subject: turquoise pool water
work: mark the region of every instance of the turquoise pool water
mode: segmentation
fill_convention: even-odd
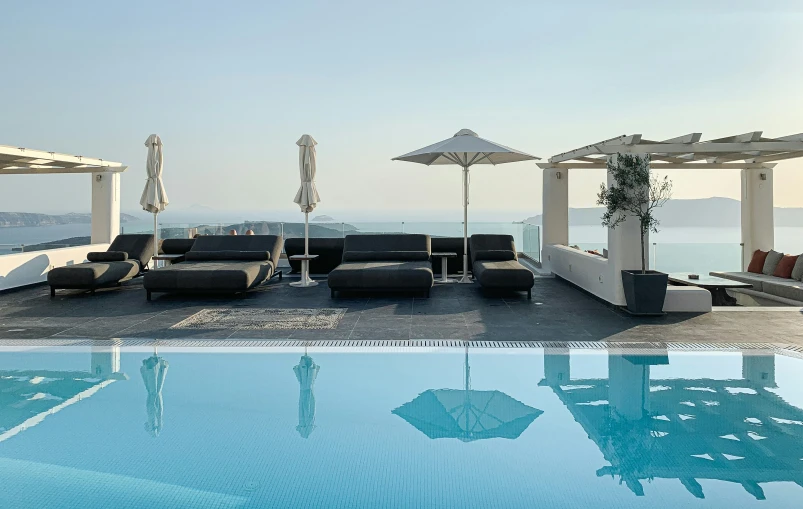
[[[89,349],[0,351],[0,508],[135,508],[430,507],[479,508],[802,507],[803,496],[803,360],[767,351],[706,353],[658,352],[624,354],[611,351],[522,349],[367,352],[237,350],[165,350]]]

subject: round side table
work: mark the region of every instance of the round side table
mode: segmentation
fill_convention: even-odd
[[[434,257],[440,257],[442,261],[442,271],[441,278],[434,281],[437,283],[454,283],[457,281],[454,279],[448,279],[448,266],[447,262],[449,258],[457,257],[457,252],[433,252],[431,255]]]
[[[297,261],[301,261],[301,281],[288,283],[290,286],[299,287],[310,287],[317,286],[319,282],[312,280],[309,276],[309,261],[316,259],[319,255],[294,255],[289,257],[289,260]]]

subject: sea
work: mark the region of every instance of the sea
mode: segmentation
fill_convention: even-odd
[[[657,233],[650,236],[650,265],[656,269],[668,272],[687,272],[706,273],[714,270],[737,271],[741,264],[740,229],[736,227],[726,228],[684,227],[680,228],[663,228]],[[19,251],[25,246],[90,235],[91,228],[89,224],[69,224],[52,226],[0,228],[0,255]],[[389,233],[401,232],[410,233],[425,233],[438,236],[462,236],[462,224],[458,222],[401,222],[377,222],[315,223],[332,229],[335,237],[351,231]],[[536,258],[538,254],[538,244],[527,237],[524,228],[532,230],[532,226],[509,222],[469,222],[469,233],[507,233],[513,235],[521,250]],[[571,226],[570,231],[570,244],[584,250],[596,250],[600,252],[607,247],[607,230],[599,226]],[[795,254],[803,253],[803,227],[775,227],[775,249],[784,253]],[[149,220],[122,224],[123,231],[129,233],[152,232],[152,224]],[[183,224],[160,224],[161,227],[176,227],[189,225]]]

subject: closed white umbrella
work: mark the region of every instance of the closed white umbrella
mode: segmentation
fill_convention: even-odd
[[[143,361],[140,370],[147,393],[146,407],[148,419],[145,425],[146,431],[154,437],[158,436],[162,428],[163,418],[163,405],[162,390],[169,364],[166,360],[158,356],[154,349],[154,355],[144,360]]]
[[[308,438],[315,427],[315,408],[314,383],[320,368],[305,352],[298,365],[294,366],[293,370],[300,385],[299,406],[299,423],[296,429],[303,438]]]
[[[321,200],[315,185],[316,169],[316,152],[315,147],[317,143],[311,136],[305,134],[296,143],[299,147],[299,167],[301,184],[294,200],[300,207],[305,216],[305,248],[304,257],[309,256],[309,214]],[[302,260],[301,282],[290,284],[296,286],[312,286],[318,284],[308,278],[308,260]]]
[[[147,160],[146,165],[147,177],[146,185],[141,197],[140,203],[144,210],[154,214],[154,256],[158,255],[158,233],[157,218],[159,213],[165,210],[169,202],[162,179],[163,163],[163,157],[162,142],[159,136],[152,134],[146,140],[145,145],[148,149]]]
[[[474,132],[468,129],[462,129],[451,138],[392,159],[428,165],[437,165],[456,164],[463,168],[464,247],[463,262],[463,276],[459,282],[464,283],[470,283],[468,276],[468,218],[467,213],[469,201],[469,168],[474,165],[483,164],[496,165],[506,163],[541,159],[539,158],[481,138]]]

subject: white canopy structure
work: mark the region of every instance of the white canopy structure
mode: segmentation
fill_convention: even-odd
[[[117,162],[107,161],[101,159],[91,158],[16,147],[0,145],[0,174],[46,174],[69,173],[119,173],[124,171],[128,168]]]
[[[469,192],[469,168],[474,165],[494,165],[531,160],[539,160],[540,158],[513,149],[479,137],[475,132],[469,129],[461,129],[452,137],[437,143],[392,159],[402,161],[411,162],[428,165],[446,165],[453,164],[463,167],[463,209],[464,214],[463,227],[464,239],[463,262],[463,273],[460,283],[471,283],[468,274],[468,216]]]
[[[633,253],[640,257],[638,224],[628,221],[608,234],[608,259],[603,259],[568,248],[568,196],[569,170],[606,168],[608,160],[621,153],[649,156],[653,170],[739,170],[741,174],[741,222],[744,271],[755,249],[767,250],[774,248],[773,193],[773,169],[778,162],[803,157],[803,134],[778,137],[765,137],[761,131],[703,141],[701,133],[693,133],[660,141],[647,140],[639,134],[616,137],[553,156],[546,162],[537,164],[543,171],[543,217],[542,232],[543,246],[542,261],[545,268],[610,302],[619,305],[624,303],[619,270],[641,266],[633,258]]]

